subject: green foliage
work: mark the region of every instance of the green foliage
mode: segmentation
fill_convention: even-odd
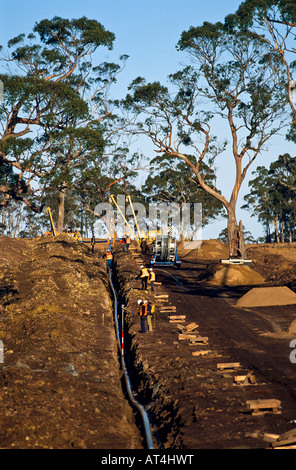
[[[244,197],[246,204],[242,207],[252,211],[252,216],[257,216],[259,222],[261,222],[266,230],[267,236],[270,232],[270,224],[274,232],[275,241],[279,241],[279,234],[282,230],[284,240],[289,241],[291,236],[296,239],[296,202],[295,198],[296,186],[296,157],[292,157],[288,154],[284,154],[279,156],[277,160],[271,163],[269,169],[262,166],[257,167],[256,171],[252,173],[256,177],[249,182],[250,190],[249,194]],[[269,241],[268,236],[266,241]]]
[[[209,223],[214,219],[222,215],[223,205],[211,197],[206,192],[202,190],[193,172],[184,161],[177,160],[173,158],[169,158],[165,155],[161,155],[151,160],[151,172],[147,178],[143,186],[143,193],[146,197],[147,202],[165,202],[167,203],[174,202],[178,204],[187,203],[201,203],[203,207],[203,226]],[[215,174],[209,167],[203,164],[201,169],[205,174],[205,179],[209,185],[214,186],[215,180]],[[194,156],[187,156],[194,163],[196,163]]]
[[[111,112],[112,104],[108,97],[110,85],[115,82],[122,65],[105,62],[93,64],[92,55],[99,48],[112,49],[115,36],[113,32],[108,31],[97,21],[85,17],[69,20],[57,16],[52,19],[46,19],[36,23],[32,33],[27,36],[22,34],[8,41],[8,53],[6,58],[10,63],[11,73],[1,74],[0,78],[4,84],[4,103],[0,107],[0,120],[4,131],[0,137],[0,156],[2,168],[2,182],[1,191],[5,196],[0,204],[7,205],[10,198],[23,201],[31,209],[41,211],[49,195],[58,194],[61,189],[71,198],[78,195],[78,191],[83,191],[82,184],[91,181],[96,181],[96,189],[102,180],[105,170],[109,176],[108,185],[119,170],[110,170],[119,163],[114,158],[114,164],[108,154],[115,140],[112,136],[123,124],[117,115]],[[123,54],[120,60],[124,63],[128,57]],[[31,138],[26,137],[31,132]]]

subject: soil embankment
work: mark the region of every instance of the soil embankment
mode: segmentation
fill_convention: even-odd
[[[121,374],[118,358],[118,350],[114,332],[113,307],[110,296],[106,262],[99,253],[93,254],[89,248],[64,236],[55,238],[45,237],[38,240],[14,240],[4,237],[0,238],[1,255],[0,259],[1,273],[0,278],[1,300],[0,323],[0,338],[4,346],[4,361],[0,366],[0,405],[1,413],[0,448],[99,449],[132,449],[142,448],[142,439],[136,426],[133,413],[122,391]]]

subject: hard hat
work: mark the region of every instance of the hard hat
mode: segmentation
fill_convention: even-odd
[[[148,270],[153,271],[153,269],[151,268]]]
[[[143,265],[139,266],[142,268],[145,266]]]
[[[144,300],[144,303],[148,303],[148,301],[146,300]]]
[[[142,300],[138,300],[137,302],[139,306],[142,302]]]

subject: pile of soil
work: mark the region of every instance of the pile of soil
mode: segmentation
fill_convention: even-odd
[[[202,282],[206,282],[208,285],[219,286],[240,286],[259,285],[264,283],[264,278],[258,273],[246,265],[232,265],[216,264],[212,264],[207,267],[205,272],[202,276]]]
[[[280,305],[291,305],[296,304],[296,294],[287,287],[285,286],[281,287],[278,286],[274,287],[263,287],[253,288],[238,300],[236,304],[239,307],[262,307]]]
[[[43,237],[39,239],[26,241],[1,237],[0,241],[2,273],[0,280],[0,338],[4,346],[4,362],[0,364],[0,401],[1,413],[0,448],[32,448],[36,449],[95,448],[142,448],[142,438],[135,424],[134,415],[123,393],[118,355],[118,347],[114,331],[113,305],[110,297],[109,282],[105,259],[97,251],[93,255],[87,246],[71,239],[65,234],[58,237]]]
[[[198,249],[188,250],[184,249],[182,243],[178,248],[179,256],[186,260],[193,259],[224,259],[229,257],[229,249],[224,243],[219,240],[213,239],[208,240],[203,240]]]
[[[287,333],[293,335],[295,335],[296,333],[296,318],[295,321],[294,319],[288,328]]]
[[[279,286],[287,285],[290,289],[295,290],[296,288],[296,250],[294,244],[262,244],[258,245],[249,245],[247,248],[247,252],[248,258],[252,260],[252,268],[264,277],[267,283]]]

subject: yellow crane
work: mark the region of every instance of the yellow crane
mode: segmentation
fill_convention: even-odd
[[[118,205],[114,197],[114,195],[110,195],[110,198],[117,208],[126,224],[129,228],[130,231],[134,236],[138,244],[140,245],[140,242],[138,238],[131,227],[122,211]],[[136,222],[136,217],[135,220]],[[137,222],[136,225],[137,227]],[[138,226],[137,229],[138,231]]]
[[[46,210],[49,216],[50,221],[52,230],[52,234],[57,237],[58,233],[55,228],[54,221],[53,223],[53,219],[50,207],[47,207]]]

